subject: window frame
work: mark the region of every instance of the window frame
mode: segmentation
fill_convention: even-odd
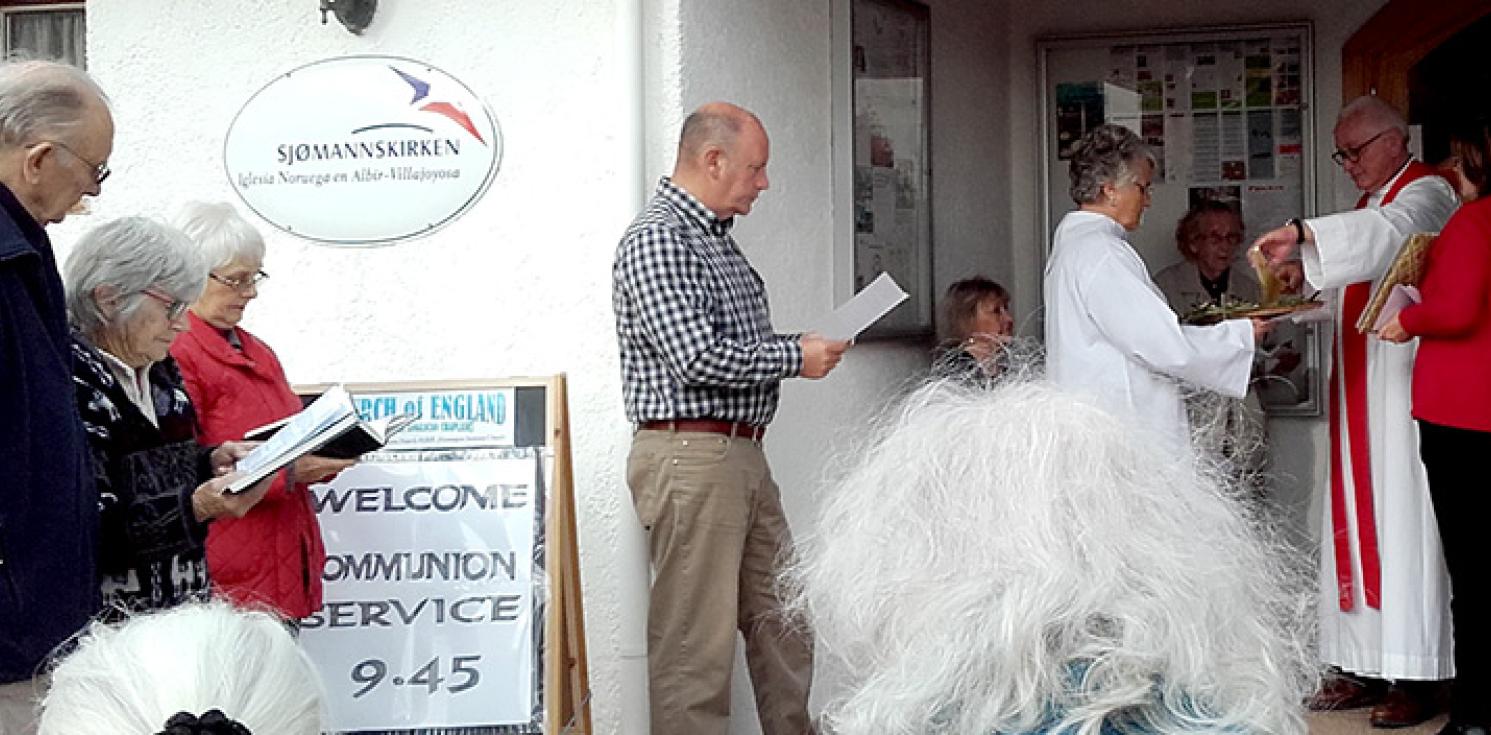
[[[77,11],[83,13],[86,21],[86,0],[67,1],[51,0],[0,0],[0,53],[7,57],[14,51],[9,45],[9,20],[12,15],[30,13],[64,11]],[[83,46],[84,66],[86,68],[87,47],[85,34]]]

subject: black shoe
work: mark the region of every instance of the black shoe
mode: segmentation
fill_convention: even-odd
[[[1373,728],[1403,728],[1415,726],[1431,719],[1442,711],[1439,694],[1444,687],[1437,682],[1396,682],[1391,684],[1382,700],[1371,709],[1369,720]]]
[[[1335,671],[1323,681],[1320,689],[1306,702],[1309,709],[1316,711],[1347,710],[1373,706],[1382,701],[1387,689],[1386,683],[1382,680],[1356,676],[1342,672]]]

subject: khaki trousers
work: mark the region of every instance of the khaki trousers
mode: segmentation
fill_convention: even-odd
[[[40,714],[40,703],[48,688],[49,680],[47,674],[36,678],[0,685],[0,735],[35,735]]]
[[[790,553],[791,539],[778,492],[758,442],[710,433],[643,430],[635,434],[628,462],[628,481],[638,516],[647,534],[653,572],[648,621],[648,664],[653,735],[723,735],[728,731],[731,677],[737,629],[742,634],[759,717],[765,735],[802,735],[813,732],[807,710],[812,671],[812,640],[805,630],[784,620],[774,585],[780,562]]]

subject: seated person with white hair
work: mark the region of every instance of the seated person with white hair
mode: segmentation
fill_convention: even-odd
[[[189,604],[112,625],[94,623],[80,639],[75,650],[60,661],[52,672],[52,686],[44,699],[39,734],[48,735],[315,735],[321,731],[323,698],[319,678],[311,662],[276,616],[262,612],[238,610],[221,601]]]
[[[1108,412],[1046,383],[1012,380],[985,391],[942,380],[919,389],[891,414],[824,499],[814,528],[786,579],[797,611],[811,627],[844,686],[830,697],[823,717],[828,730],[843,735],[883,735],[893,733],[1116,735],[1151,733],[1305,734],[1302,702],[1316,680],[1306,640],[1312,588],[1308,567],[1248,521],[1243,507],[1219,486],[1221,474],[1203,470]]]
[[[241,515],[261,499],[268,486],[264,481],[242,494],[227,494],[224,489],[236,476],[226,473],[249,447],[237,442],[204,449],[196,442],[196,418],[177,369],[167,352],[176,336],[186,328],[184,309],[201,291],[206,273],[194,248],[182,233],[164,224],[140,217],[126,217],[102,224],[83,235],[68,257],[63,276],[68,312],[73,329],[71,348],[77,404],[85,428],[100,511],[98,567],[106,608],[155,609],[171,606],[207,591],[208,582],[203,553],[208,523],[217,517]]]

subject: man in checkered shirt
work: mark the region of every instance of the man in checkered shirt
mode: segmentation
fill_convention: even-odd
[[[821,378],[834,368],[849,344],[812,335],[782,335],[772,331],[764,284],[729,234],[735,216],[748,214],[759,193],[767,188],[768,139],[760,121],[748,111],[727,103],[708,103],[684,122],[674,174],[661,180],[649,204],[622,237],[612,273],[626,412],[636,428],[626,475],[638,516],[648,535],[653,573],[648,625],[652,733],[656,735],[706,735],[727,733],[736,629],[742,632],[762,730],[768,735],[800,735],[813,732],[807,710],[812,671],[812,640],[782,618],[773,586],[780,560],[792,545],[788,526],[760,442],[778,402],[780,380],[793,377]]]

